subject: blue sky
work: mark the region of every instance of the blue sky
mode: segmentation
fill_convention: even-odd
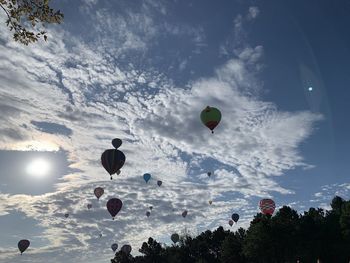
[[[258,200],[267,197],[273,198],[278,207],[288,204],[300,213],[312,206],[327,208],[334,194],[349,199],[350,191],[348,148],[350,128],[348,120],[350,67],[349,3],[345,1],[219,1],[161,1],[157,0],[119,1],[80,0],[76,1],[53,1],[52,5],[65,13],[64,23],[48,27],[49,40],[26,47],[14,42],[2,22],[0,41],[0,178],[0,262],[108,262],[113,256],[110,244],[132,244],[134,256],[149,235],[169,245],[171,233],[188,231],[193,234],[222,225],[229,230],[228,220],[233,212],[240,213],[238,226],[246,227],[258,210]],[[123,139],[122,150],[127,158],[121,174],[112,181],[100,163],[101,152],[111,147],[110,141],[116,137]],[[213,136],[200,121],[199,114],[208,104],[222,111],[222,119]],[[50,171],[41,177],[29,173],[26,167],[39,157],[50,164]],[[105,207],[106,202],[115,196],[123,201],[123,208],[113,222]],[[18,255],[17,241],[28,238],[32,244],[22,257]],[[98,186],[104,187],[105,193],[98,202],[92,190]],[[143,173],[152,173],[152,178],[147,185],[142,178]],[[145,214],[151,204],[153,209],[149,219]],[[185,208],[189,213],[185,219],[180,216]],[[158,188],[156,180],[163,180],[163,185]],[[206,174],[209,169],[213,174],[209,179]],[[88,203],[92,203],[92,209],[85,208]]]

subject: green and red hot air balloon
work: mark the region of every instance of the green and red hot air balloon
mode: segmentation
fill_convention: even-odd
[[[201,112],[200,116],[202,123],[212,131],[213,134],[215,132],[213,131],[215,128],[219,123],[221,119],[221,113],[217,108],[208,106]]]

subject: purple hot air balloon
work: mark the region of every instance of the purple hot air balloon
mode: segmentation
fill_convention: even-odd
[[[119,150],[115,149],[108,149],[103,152],[101,156],[101,162],[103,166],[110,175],[111,180],[112,179],[112,175],[122,168],[125,162],[126,158],[123,152]]]
[[[22,256],[22,254],[29,246],[30,244],[30,241],[28,240],[20,240],[18,243],[18,248],[20,251]]]
[[[159,187],[162,185],[162,181],[160,180],[159,181],[158,179],[157,184]]]
[[[123,245],[121,249],[121,252],[122,250],[125,254],[129,255],[132,249],[130,245]]]
[[[106,205],[107,207],[107,209],[111,215],[114,221],[114,218],[118,213],[121,210],[122,206],[122,201],[120,199],[116,198],[113,198],[109,200]]]
[[[182,217],[184,217],[184,219],[187,215],[188,211],[186,210],[185,209],[182,213]]]
[[[100,187],[98,187],[94,189],[94,193],[98,200],[104,193],[104,189]]]
[[[233,220],[229,220],[229,222],[228,222],[231,227],[232,227],[233,223],[234,223]]]

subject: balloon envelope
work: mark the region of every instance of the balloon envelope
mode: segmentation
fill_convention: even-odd
[[[148,211],[146,213],[147,218],[148,217],[149,217],[151,213]]]
[[[118,138],[116,138],[112,140],[112,144],[115,148],[115,149],[119,148],[122,144],[122,140]]]
[[[149,209],[152,210],[153,208],[153,206],[150,206]]]
[[[64,218],[68,218],[69,216],[69,214],[67,212],[64,216],[66,217]]]
[[[94,193],[98,200],[104,193],[104,189],[100,187],[98,187],[94,189]]]
[[[234,224],[233,220],[229,220],[229,224],[232,228],[233,222]]]
[[[114,174],[123,167],[124,164],[126,159],[124,153],[119,150],[115,149],[108,149],[103,152],[101,156],[101,162],[103,166],[110,175],[112,180],[112,174]]]
[[[239,219],[239,215],[237,213],[233,213],[231,217],[233,221],[237,223],[237,222]]]
[[[211,205],[212,204],[212,200],[209,200],[209,204]]]
[[[177,243],[179,240],[179,235],[176,233],[175,233],[171,235],[171,240],[175,243]]]
[[[91,204],[87,204],[87,208],[90,209],[92,208],[92,205]]]
[[[116,198],[113,198],[109,200],[106,205],[107,207],[107,209],[111,215],[114,221],[114,218],[118,213],[121,210],[122,206],[122,201],[120,199]]]
[[[262,199],[259,203],[259,207],[261,211],[264,215],[272,215],[274,213],[275,207],[275,202],[271,199]]]
[[[187,215],[188,211],[186,210],[182,212],[182,216],[185,218]]]
[[[132,249],[130,245],[123,245],[121,249],[121,251],[125,252],[124,253],[128,255],[128,253],[129,255]]]
[[[119,245],[115,243],[111,245],[111,248],[113,251],[114,252],[117,250],[118,246]]]
[[[208,177],[212,176],[211,175],[211,172],[207,172]]]
[[[146,183],[151,179],[151,175],[149,173],[145,173],[143,176],[143,177],[146,182]]]
[[[200,117],[203,124],[209,128],[212,132],[213,133],[214,128],[218,125],[221,119],[221,113],[217,108],[213,107],[207,106],[201,113]]]
[[[162,185],[162,181],[158,180],[157,183],[158,186],[160,187]]]
[[[30,243],[30,241],[28,240],[20,240],[18,243],[18,249],[20,250],[21,254],[29,247]]]

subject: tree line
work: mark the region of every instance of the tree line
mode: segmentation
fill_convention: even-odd
[[[195,237],[187,235],[181,237],[178,245],[166,246],[161,244],[151,237],[143,243],[139,251],[142,255],[134,257],[121,251],[117,252],[110,263],[220,263],[314,263],[318,262],[325,263],[350,263],[350,202],[336,196],[331,203],[331,210],[326,210],[319,208],[310,208],[302,214],[285,205],[277,211],[274,216],[265,215],[258,213],[251,222],[247,230],[240,228],[235,232],[224,230],[222,226],[213,231],[206,231]]]

